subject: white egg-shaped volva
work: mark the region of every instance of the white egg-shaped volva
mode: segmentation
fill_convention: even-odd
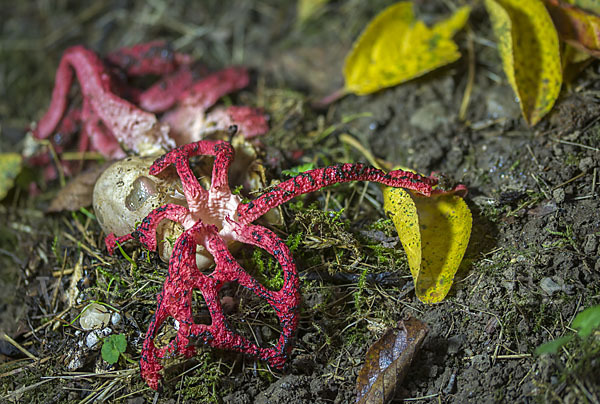
[[[153,210],[165,204],[170,203],[186,206],[188,205],[182,192],[181,183],[174,168],[170,167],[157,176],[149,175],[149,169],[156,157],[141,157],[133,156],[115,162],[104,171],[95,184],[93,195],[93,201],[94,211],[101,226],[106,234],[113,233],[118,237],[134,231],[136,226]],[[163,248],[165,243],[172,243],[181,233],[183,229],[180,225],[168,220],[163,220],[157,228],[157,238],[161,257],[164,261],[168,261],[171,248]]]

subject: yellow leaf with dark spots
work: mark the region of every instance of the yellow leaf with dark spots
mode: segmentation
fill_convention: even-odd
[[[520,106],[524,117],[528,124],[534,125],[551,110],[559,94],[562,83],[562,75],[561,60],[558,35],[549,14],[541,0],[485,0],[485,5],[490,16],[493,29],[497,38],[499,52],[502,59],[504,70],[509,82],[520,100]]]
[[[428,197],[421,196],[400,188],[388,188],[384,188],[384,209],[393,222],[406,253],[417,296],[422,302],[430,304],[441,302],[448,294],[469,242],[472,224],[472,214],[462,197],[449,193],[435,193]]]
[[[455,61],[461,56],[457,46],[451,39],[456,32],[463,27],[469,17],[470,7],[461,7],[448,19],[437,24],[430,29],[422,21],[415,20],[412,2],[399,2],[387,8],[373,19],[355,43],[352,50],[346,59],[344,68],[345,86],[346,91],[361,95],[370,94],[383,88],[390,87],[420,76],[437,68]]]

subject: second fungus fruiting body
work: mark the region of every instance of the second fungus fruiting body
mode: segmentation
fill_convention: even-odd
[[[343,164],[306,171],[277,185],[256,199],[243,203],[240,197],[231,192],[228,182],[228,172],[234,157],[233,147],[228,142],[203,140],[179,147],[158,158],[150,167],[149,174],[156,176],[173,164],[180,178],[186,204],[166,204],[155,209],[141,222],[133,232],[120,237],[110,234],[105,241],[111,254],[117,244],[135,238],[150,250],[157,249],[156,227],[165,219],[179,223],[184,229],[176,241],[169,262],[169,272],[158,298],[157,310],[150,324],[142,350],[141,374],[151,388],[157,389],[160,381],[161,360],[176,353],[189,357],[195,354],[194,342],[201,341],[213,347],[241,352],[257,357],[278,368],[283,366],[291,349],[291,343],[299,322],[298,308],[300,303],[299,282],[294,260],[287,245],[269,229],[252,223],[270,210],[297,196],[337,183],[353,181],[374,181],[388,186],[407,188],[428,196],[436,180],[400,170],[386,173],[378,169],[361,164]],[[278,317],[282,330],[276,345],[272,347],[261,347],[233,331],[227,322],[218,295],[225,282],[236,282],[267,301]],[[234,241],[262,248],[278,260],[283,272],[283,287],[277,291],[268,290],[244,270],[230,252],[228,245]],[[207,190],[202,187],[190,167],[189,158],[200,155],[214,155],[211,183]],[[199,290],[204,298],[212,320],[209,325],[194,323],[192,308],[193,290]],[[155,345],[155,339],[161,326],[171,316],[178,324],[177,336],[166,346],[159,348]],[[207,274],[199,270],[196,261],[197,246],[201,246],[213,257],[215,264],[214,270]]]
[[[35,139],[48,139],[58,155],[69,148],[72,138],[77,134],[77,152],[95,151],[110,159],[124,158],[127,153],[145,156],[160,154],[176,146],[200,140],[210,134],[233,126],[247,139],[266,133],[268,128],[266,118],[259,109],[242,106],[218,107],[208,111],[222,96],[246,87],[250,81],[247,69],[240,67],[231,67],[208,75],[194,64],[189,56],[173,51],[165,42],[151,42],[121,49],[102,58],[93,51],[82,46],[74,46],[64,52],[57,70],[50,106],[33,130]],[[31,163],[52,168],[49,153],[32,156]],[[72,82],[78,80],[82,102],[76,103],[70,98]],[[138,88],[139,76],[159,77],[149,88]],[[70,175],[76,162],[64,161],[63,167],[66,174]],[[55,177],[54,173],[47,173],[47,177]]]

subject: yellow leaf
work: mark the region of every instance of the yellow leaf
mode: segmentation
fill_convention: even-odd
[[[506,76],[518,97],[523,115],[528,124],[535,125],[547,113],[551,110],[559,94],[562,82],[561,61],[558,36],[549,14],[541,0],[485,0],[485,5],[489,14],[498,43],[498,47]]]
[[[15,177],[17,176],[20,171],[21,167],[22,159],[21,155],[14,153],[0,153],[0,201],[5,197],[12,186],[13,186]]]
[[[422,302],[430,304],[441,302],[450,290],[454,277],[466,250],[470,236],[472,224],[472,217],[469,208],[461,197],[448,193],[434,194],[430,197],[426,197],[415,195],[401,188],[393,188],[385,187],[384,192],[384,208],[394,223],[407,256],[410,269],[415,285],[416,295]]]
[[[422,75],[437,68],[455,61],[460,57],[457,45],[451,39],[455,32],[463,27],[469,17],[470,7],[463,7],[457,10],[452,17],[429,28],[421,21],[415,21],[411,2],[400,2],[387,8],[373,19],[355,43],[352,50],[346,59],[344,68],[345,90],[360,95],[369,94],[384,88],[396,85]]]

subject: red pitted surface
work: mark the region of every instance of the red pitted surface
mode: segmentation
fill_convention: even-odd
[[[353,181],[368,181],[377,182],[387,186],[405,188],[414,190],[426,196],[430,195],[432,186],[435,185],[435,179],[425,177],[406,171],[398,170],[387,173],[383,171],[357,162],[356,164],[341,164],[324,168],[309,170],[279,184],[263,195],[250,202],[238,206],[238,222],[243,223],[250,223],[271,209],[299,195],[311,192],[332,184]]]
[[[139,44],[129,47],[122,48],[107,55],[106,58],[109,63],[118,67],[124,71],[127,75],[136,76],[152,74],[155,75],[162,75],[173,72],[181,65],[186,65],[191,63],[191,56],[179,53],[173,51],[169,44],[163,41],[153,41],[151,42]]]
[[[346,164],[308,171],[284,182],[251,202],[242,204],[237,196],[231,193],[227,180],[229,167],[234,157],[231,145],[222,141],[200,141],[177,148],[157,159],[150,169],[150,174],[156,175],[173,163],[181,179],[188,206],[166,205],[154,210],[142,222],[133,233],[120,237],[109,235],[105,241],[111,254],[116,245],[135,238],[151,250],[157,249],[156,229],[161,220],[168,219],[182,224],[185,230],[175,243],[169,264],[169,272],[158,298],[157,308],[146,335],[141,354],[141,374],[151,388],[157,389],[160,381],[161,359],[177,354],[189,357],[195,354],[194,343],[201,341],[213,347],[241,352],[266,360],[271,366],[281,368],[286,362],[299,321],[298,309],[300,301],[299,282],[294,260],[287,245],[270,230],[250,223],[269,210],[297,196],[332,184],[357,180],[375,181],[390,186],[408,188],[429,196],[435,180],[399,170],[388,173],[362,164]],[[226,282],[236,282],[265,300],[276,312],[282,331],[275,347],[261,347],[234,332],[228,325],[218,295],[220,289]],[[264,249],[274,257],[282,267],[284,283],[279,291],[268,290],[246,272],[230,253],[227,243],[234,240]],[[189,166],[189,158],[198,155],[215,155],[210,190],[202,188]],[[200,291],[208,307],[212,320],[210,325],[193,323],[192,296],[195,289]],[[169,316],[178,322],[177,336],[166,346],[158,349],[154,343],[157,332]],[[215,269],[206,275],[196,266],[196,247],[201,245],[214,257]]]

